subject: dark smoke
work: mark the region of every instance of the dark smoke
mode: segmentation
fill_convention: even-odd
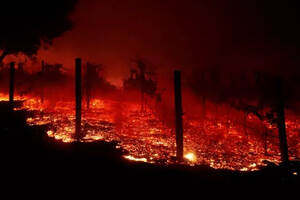
[[[72,27],[69,17],[70,12],[73,10],[78,0],[42,0],[44,1],[32,0],[21,1],[13,0],[3,0],[1,3],[0,20],[1,18],[0,44],[0,48],[3,52],[0,58],[0,63],[6,55],[11,54],[23,53],[28,56],[32,56],[35,55],[42,44],[48,45],[51,44],[53,39],[60,36]]]

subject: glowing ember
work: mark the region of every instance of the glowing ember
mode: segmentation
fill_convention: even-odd
[[[293,175],[297,176],[299,174],[297,172],[293,172]]]
[[[185,158],[189,161],[191,162],[195,162],[197,160],[196,156],[192,153],[188,153],[184,155],[184,159]]]
[[[230,116],[218,114],[209,113],[207,118],[190,118],[185,115],[184,122],[184,145],[186,154],[184,156],[190,165],[207,165],[217,169],[225,169],[245,171],[257,170],[260,166],[265,166],[267,162],[280,163],[280,157],[278,136],[276,127],[266,122],[262,122],[256,117],[252,115],[243,118],[245,113],[231,109]],[[124,159],[152,163],[162,163],[167,164],[174,163],[174,158],[176,154],[175,137],[174,130],[165,125],[157,116],[154,111],[149,109],[145,112],[140,112],[140,106],[131,102],[123,102],[101,99],[97,99],[91,102],[91,106],[89,110],[83,110],[82,123],[82,130],[86,135],[80,142],[91,142],[100,140],[109,142],[116,141],[120,144],[117,148],[122,148],[128,152]],[[27,97],[22,109],[26,109],[38,111],[36,115],[27,119],[28,125],[36,125],[49,124],[50,128],[47,132],[48,136],[64,142],[72,142],[76,140],[73,138],[75,123],[74,102],[60,101],[54,103],[50,103],[45,100],[43,104],[38,98],[32,97]],[[288,114],[286,122],[290,157],[294,160],[299,159],[300,155],[300,139],[299,135],[300,125],[299,119]],[[6,96],[0,95],[0,99],[7,100]],[[16,99],[25,99],[19,97]]]
[[[132,156],[128,155],[123,157],[129,160],[141,162],[148,162],[146,158],[136,158]]]

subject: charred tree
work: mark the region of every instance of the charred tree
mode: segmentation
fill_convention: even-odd
[[[176,130],[176,156],[178,161],[182,161],[183,159],[183,125],[182,114],[183,116],[182,108],[182,104],[181,85],[181,72],[179,71],[174,71],[174,90],[175,100],[175,104]]]
[[[10,65],[10,79],[9,94],[9,101],[11,105],[12,105],[14,101],[14,97],[15,81],[15,65],[14,67],[15,63],[13,62],[11,62]]]
[[[44,78],[45,74],[45,64],[44,60],[42,60],[41,65],[41,78]],[[41,101],[41,103],[44,103],[44,98],[45,100],[44,95],[45,97],[44,90],[44,85],[41,89],[41,95],[40,93],[41,97],[40,95]]]
[[[138,67],[140,71],[140,79],[141,95],[141,110],[142,112],[145,111],[145,104],[146,106],[145,97],[146,86],[145,69],[146,67],[143,61],[138,61],[137,64],[138,62]]]
[[[287,164],[289,160],[288,152],[288,148],[286,132],[285,117],[285,111],[284,113],[285,105],[283,92],[282,83],[280,80],[277,80],[276,84],[277,94],[276,113],[277,111],[277,124],[279,135],[280,145],[281,159],[283,163],[283,164]]]
[[[76,118],[75,133],[75,137],[78,141],[82,136],[81,129],[81,118],[82,100],[82,92],[81,75],[81,59],[79,58],[77,58],[75,62],[75,92],[76,110]]]

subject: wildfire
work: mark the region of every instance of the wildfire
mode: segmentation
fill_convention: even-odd
[[[249,171],[256,170],[265,165],[265,160],[276,164],[280,163],[279,144],[276,127],[261,121],[254,116],[250,115],[243,120],[242,122],[240,116],[229,120],[226,117],[199,119],[185,117],[184,122],[184,140],[186,164],[195,165],[200,165],[205,164],[217,169],[225,169],[245,171]],[[168,127],[156,116],[155,112],[149,109],[147,112],[141,112],[139,105],[129,102],[122,102],[122,107],[120,102],[102,99],[97,99],[91,102],[91,106],[89,110],[83,110],[82,123],[82,130],[86,135],[80,142],[91,142],[100,140],[109,142],[114,141],[119,142],[119,146],[129,153],[124,158],[129,160],[142,162],[155,163],[162,163],[169,164],[174,162],[173,158],[176,154],[175,137],[174,130]],[[42,103],[37,97],[17,97],[17,99],[26,99],[21,109],[25,109],[38,111],[36,115],[27,119],[28,125],[36,125],[49,124],[50,128],[47,132],[48,136],[68,143],[74,141],[75,121],[74,102],[65,102],[59,101],[55,103],[51,103],[46,101]],[[298,159],[300,156],[300,139],[299,134],[300,126],[300,122],[297,118],[287,117],[287,131],[290,155],[291,159]],[[8,100],[4,95],[0,95],[0,100]],[[233,117],[235,113],[231,113]]]
[[[149,161],[145,158],[136,158],[132,156],[128,155],[123,157],[129,160],[140,162],[147,162]]]
[[[195,154],[190,152],[190,153],[185,154],[184,157],[185,158],[189,161],[192,162],[196,162],[197,158],[196,158]]]

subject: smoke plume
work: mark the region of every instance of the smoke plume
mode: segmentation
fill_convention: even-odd
[[[2,54],[0,58],[0,63],[6,55],[22,53],[28,56],[32,56],[35,55],[42,44],[48,45],[52,43],[53,39],[62,35],[66,31],[70,29],[72,25],[69,16],[70,13],[75,7],[77,0],[45,0],[41,1],[31,0],[22,1],[10,0],[1,1],[1,8],[0,17],[1,21],[0,42],[0,50],[2,50]]]

